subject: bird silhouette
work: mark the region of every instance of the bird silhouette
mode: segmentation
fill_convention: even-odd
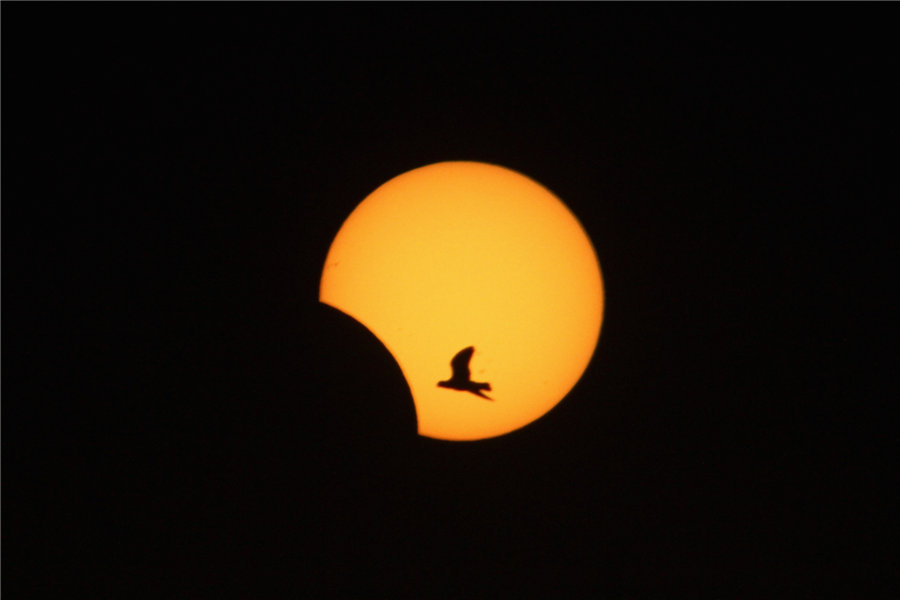
[[[490,391],[491,387],[489,383],[473,382],[470,377],[469,363],[474,352],[474,347],[470,346],[458,352],[451,361],[452,375],[450,379],[445,381],[438,381],[437,386],[462,391],[467,391],[479,396],[488,400],[493,400],[482,392],[482,390]]]

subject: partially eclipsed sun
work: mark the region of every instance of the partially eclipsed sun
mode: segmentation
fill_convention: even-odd
[[[538,419],[559,403],[578,381],[590,361],[600,333],[604,299],[602,277],[594,249],[577,219],[553,193],[529,178],[506,168],[477,162],[445,162],[422,167],[397,176],[376,189],[350,214],[330,246],[321,280],[320,300],[356,319],[380,339],[399,364],[413,395],[420,435],[447,440],[477,440],[509,433]],[[489,388],[466,389],[467,382],[488,384]]]

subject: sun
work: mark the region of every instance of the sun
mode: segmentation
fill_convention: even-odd
[[[593,246],[578,220],[552,192],[528,177],[504,167],[483,163],[458,161],[433,164],[398,175],[373,191],[347,218],[330,247],[322,275],[319,300],[362,322],[386,347],[398,363],[412,391],[420,435],[447,440],[475,440],[497,436],[519,429],[546,414],[566,396],[586,369],[598,341],[603,316],[604,292],[601,271]],[[438,382],[465,381],[486,383],[491,391],[459,389]],[[466,357],[455,358],[470,347]]]

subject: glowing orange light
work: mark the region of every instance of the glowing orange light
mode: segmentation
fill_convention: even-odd
[[[478,162],[445,162],[422,167],[397,176],[375,190],[350,214],[331,245],[322,276],[319,300],[353,317],[375,334],[396,359],[410,387],[416,409],[420,435],[449,440],[475,440],[501,435],[525,426],[548,412],[570,391],[587,367],[597,342],[602,320],[604,295],[600,268],[591,243],[578,221],[557,197],[534,181],[510,169]],[[472,381],[490,383],[489,399],[436,384],[451,377],[451,359],[469,345],[475,348],[469,364]]]

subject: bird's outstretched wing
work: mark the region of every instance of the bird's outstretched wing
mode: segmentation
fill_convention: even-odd
[[[470,377],[469,363],[474,352],[474,347],[470,346],[462,350],[455,355],[451,362],[452,374],[452,379],[457,380],[469,381]]]

